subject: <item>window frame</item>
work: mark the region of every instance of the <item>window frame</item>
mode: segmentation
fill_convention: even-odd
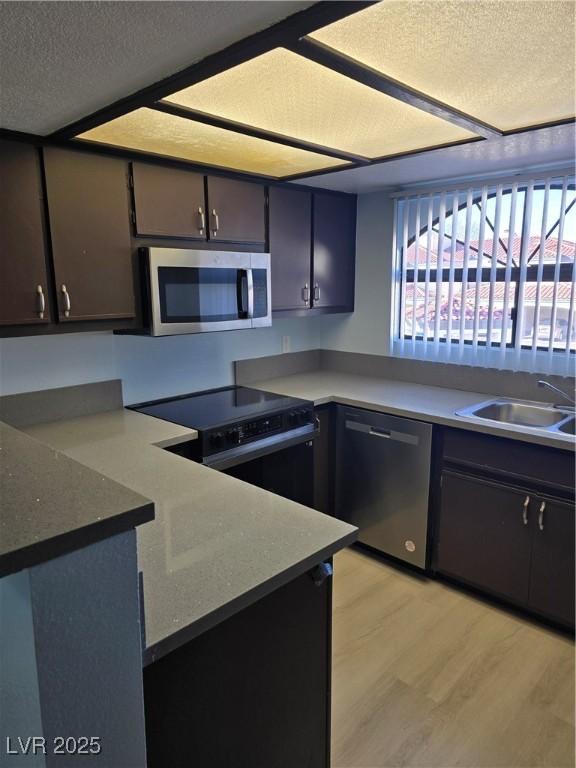
[[[527,258],[525,268],[518,264],[510,267],[509,284],[515,284],[513,303],[510,316],[512,321],[511,340],[504,345],[506,349],[522,351],[533,351],[576,355],[576,349],[565,349],[547,346],[517,344],[517,313],[521,288],[528,283],[538,283],[539,264],[529,262],[538,254],[539,246]],[[464,271],[462,267],[452,269],[448,266],[441,269],[404,268],[403,263],[404,254],[402,245],[395,248],[399,275],[398,283],[401,295],[406,295],[405,289],[409,285],[425,285],[427,273],[429,285],[438,285],[437,276],[441,272],[441,285],[449,283],[452,272],[454,285],[463,285],[462,279]],[[399,341],[422,343],[434,343],[447,344],[449,339],[420,334],[402,334],[402,325],[406,308],[400,300],[397,304],[397,332],[394,337]],[[467,267],[467,285],[476,284],[478,269],[481,271],[480,282],[491,282],[491,267]],[[558,283],[567,282],[571,283],[576,266],[576,254],[575,263],[559,263]],[[556,263],[543,264],[540,284],[554,282],[556,267]],[[526,196],[528,187],[528,183],[520,183],[515,194],[524,194],[522,217],[520,252],[524,235],[524,223],[526,215]],[[485,341],[477,339],[475,345],[488,349],[498,349],[503,346],[500,341]],[[407,244],[408,248],[429,231],[427,222],[418,232],[408,239]],[[462,184],[458,189],[439,191],[430,191],[429,196],[430,200],[444,193],[463,191],[471,185]],[[450,338],[450,345],[474,346],[474,341],[470,339]],[[497,194],[496,188],[501,182],[493,179],[490,183],[491,190],[486,197],[486,201],[495,198]],[[480,208],[482,194],[475,188],[471,205]],[[432,222],[431,231],[437,235],[441,216],[437,216]],[[547,240],[558,227],[560,219],[557,219],[554,225],[545,232]],[[533,184],[532,193],[545,189],[545,184],[540,181],[540,176],[538,183]],[[395,242],[398,243],[398,217],[396,212],[394,220]],[[505,279],[496,279],[494,283],[505,283],[506,264],[499,265]],[[564,210],[565,217],[576,204],[576,196]],[[550,183],[549,190],[562,190],[562,183]],[[567,191],[576,191],[576,180],[566,184]],[[458,213],[467,208],[469,202],[463,201],[457,208]],[[494,229],[487,214],[485,218],[492,233]],[[444,221],[453,215],[453,211],[446,211]],[[480,258],[491,258],[491,254],[485,253]],[[409,203],[413,198],[407,196],[403,202]],[[511,189],[507,189],[502,194],[511,194]],[[413,279],[417,272],[417,282]],[[451,239],[449,235],[444,236]]]

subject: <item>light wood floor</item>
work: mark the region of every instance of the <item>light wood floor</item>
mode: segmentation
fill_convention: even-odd
[[[423,768],[516,768],[559,768],[574,765],[574,648],[571,640],[437,582],[421,580],[353,550],[346,550],[335,557],[333,652],[333,768],[395,768],[402,765]]]

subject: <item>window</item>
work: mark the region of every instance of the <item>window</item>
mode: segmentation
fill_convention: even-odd
[[[563,353],[572,364],[571,353],[576,352],[576,270],[576,192],[573,178],[565,176],[464,189],[436,192],[399,198],[397,203],[396,236],[400,283],[397,340],[402,348],[409,339],[416,345],[430,345],[437,350],[444,344],[462,351],[466,348],[521,352],[527,350],[534,352]]]

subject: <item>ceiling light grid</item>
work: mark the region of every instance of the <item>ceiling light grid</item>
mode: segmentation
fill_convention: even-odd
[[[528,125],[574,120],[574,7],[571,0],[542,0],[538,2],[487,0],[386,0],[350,14],[304,37],[289,33],[283,42],[203,79],[192,79],[192,85],[144,101],[142,106],[77,134],[81,140],[165,156],[204,166],[213,166],[275,178],[293,178],[350,167],[526,129]],[[545,17],[553,33],[543,45],[541,29]]]

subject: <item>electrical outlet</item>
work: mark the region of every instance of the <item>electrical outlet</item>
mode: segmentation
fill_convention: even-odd
[[[282,353],[287,353],[291,351],[291,337],[287,335],[283,335],[285,336],[282,336]]]

